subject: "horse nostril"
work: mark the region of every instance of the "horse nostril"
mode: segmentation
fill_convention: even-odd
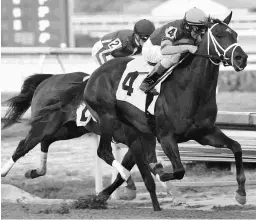
[[[234,58],[238,61],[242,61],[242,56],[239,55]]]
[[[234,57],[236,58],[235,59],[237,62],[243,64],[241,63],[246,63],[247,61],[248,56],[247,55],[245,56],[238,55]]]

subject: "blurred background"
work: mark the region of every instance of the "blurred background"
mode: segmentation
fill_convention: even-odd
[[[233,10],[233,17],[230,25],[239,35],[239,42],[244,49],[249,55],[248,65],[243,74],[234,72],[230,67],[221,67],[222,73],[220,77],[219,86],[219,91],[256,91],[256,78],[255,74],[256,66],[256,2],[249,0],[145,0],[85,0],[1,0],[1,51],[2,57],[1,62],[2,70],[1,91],[6,92],[18,92],[25,77],[35,73],[59,73],[75,71],[81,71],[90,73],[96,68],[91,57],[91,48],[95,42],[105,34],[114,31],[127,28],[132,29],[135,22],[142,18],[147,18],[155,22],[157,27],[171,20],[183,18],[185,11],[194,6],[199,7],[212,16],[223,19]]]

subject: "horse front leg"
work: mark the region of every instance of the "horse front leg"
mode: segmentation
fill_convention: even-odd
[[[159,136],[160,143],[162,148],[164,152],[171,162],[173,167],[173,173],[166,173],[160,177],[162,181],[167,181],[177,179],[181,180],[184,177],[185,171],[184,167],[181,161],[179,152],[178,145],[171,132],[161,132]]]
[[[142,143],[143,151],[148,162],[151,173],[153,174],[165,190],[167,194],[171,195],[172,197],[172,201],[176,204],[186,203],[185,202],[185,201],[178,190],[177,189],[171,182],[166,180],[170,179],[172,174],[165,172],[163,167],[161,163],[157,161],[156,150],[156,140],[155,136],[151,135],[147,135],[143,140],[141,138]]]
[[[233,153],[235,158],[236,168],[236,174],[238,185],[238,189],[236,192],[236,200],[241,204],[245,204],[246,202],[246,198],[245,185],[246,177],[245,177],[243,164],[242,157],[242,152],[241,145],[237,142],[230,138],[225,135],[218,127],[214,126],[207,134],[200,138],[196,140],[199,143],[203,145],[210,145],[219,148],[226,148],[230,149]]]
[[[149,193],[151,198],[154,211],[159,211],[161,210],[156,194],[156,187],[155,182],[150,172],[149,165],[148,157],[146,149],[147,146],[144,146],[144,140],[148,137],[138,136],[133,140],[132,141],[133,137],[131,138],[128,137],[128,145],[132,153],[134,160],[137,165],[140,172],[144,181],[146,187]]]

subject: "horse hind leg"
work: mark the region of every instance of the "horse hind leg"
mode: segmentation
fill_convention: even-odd
[[[25,177],[29,179],[33,179],[45,175],[47,171],[47,158],[49,146],[53,143],[60,140],[67,140],[79,137],[88,132],[84,127],[77,127],[75,121],[73,121],[67,123],[63,126],[53,135],[48,137],[47,140],[43,140],[41,143],[41,153],[40,158],[41,156],[39,168],[35,169],[31,169],[29,170],[25,173]]]
[[[23,156],[36,146],[41,140],[41,136],[37,134],[37,136],[34,132],[33,126],[29,132],[29,133],[26,138],[20,141],[17,147],[12,156],[4,166],[2,167],[1,172],[1,177],[5,177],[17,161],[17,160]]]
[[[40,163],[39,168],[35,169],[30,169],[25,173],[25,177],[28,179],[32,179],[37,178],[46,174],[47,168],[47,160],[48,150],[51,143],[50,143],[43,141],[41,143],[40,161]]]
[[[46,137],[48,136],[48,137],[52,135],[58,130],[60,125],[60,121],[59,114],[52,114],[48,116],[47,120],[37,122],[33,124],[32,125],[30,130],[26,138],[20,142],[17,148],[10,159],[1,171],[1,175],[2,177],[6,176],[12,167],[20,157],[24,156],[26,154],[31,150]]]
[[[1,168],[1,177],[5,177],[9,172],[16,162],[21,156],[23,153],[24,145],[25,139],[24,139],[20,141],[17,148],[16,149],[13,155]]]
[[[243,205],[246,203],[246,198],[245,183],[246,179],[244,171],[242,155],[242,149],[240,144],[236,141],[230,138],[223,133],[218,127],[214,126],[211,130],[208,131],[208,133],[201,137],[196,139],[197,142],[203,145],[208,145],[213,146],[217,148],[226,148],[230,149],[233,153],[235,158],[236,168],[236,177],[238,185],[238,189],[237,189],[235,198],[237,202]]]

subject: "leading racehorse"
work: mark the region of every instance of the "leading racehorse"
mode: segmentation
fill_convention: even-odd
[[[222,21],[209,17],[206,23],[208,29],[202,40],[195,55],[191,55],[173,71],[173,73],[162,82],[160,94],[156,101],[154,115],[155,113],[156,125],[155,134],[159,141],[165,153],[170,160],[173,166],[173,172],[169,175],[169,179],[183,179],[185,170],[181,162],[178,146],[178,143],[190,140],[194,140],[203,145],[209,145],[220,148],[224,147],[230,149],[234,154],[236,163],[238,188],[236,196],[237,201],[242,204],[246,203],[245,181],[245,177],[242,159],[242,152],[240,144],[226,136],[215,124],[217,114],[216,93],[216,89],[219,71],[219,64],[230,65],[237,71],[243,70],[247,64],[247,55],[237,42],[237,33],[228,26],[232,16],[232,13]],[[160,210],[159,204],[155,190],[155,183],[150,173],[151,167],[144,156],[143,149],[147,148],[147,141],[149,137],[154,135],[148,123],[144,112],[127,102],[123,101],[117,100],[116,93],[121,79],[131,58],[120,58],[109,61],[93,72],[88,82],[84,92],[84,98],[94,118],[100,123],[101,137],[98,151],[101,151],[101,156],[108,164],[112,165],[114,158],[111,149],[111,143],[114,125],[119,121],[124,123],[131,128],[129,133],[126,133],[127,144],[131,151],[134,159],[141,173],[147,188],[150,194],[154,210]],[[130,80],[131,93],[133,91],[132,84],[136,78]],[[116,188],[122,181],[118,181],[114,183]]]

